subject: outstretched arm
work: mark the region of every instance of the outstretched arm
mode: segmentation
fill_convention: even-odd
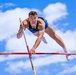
[[[25,30],[27,28],[28,24],[26,20],[24,20],[20,26],[19,31],[18,29],[17,37],[18,39],[22,37],[23,32],[23,28]]]
[[[44,32],[44,30],[40,30],[42,31],[39,31],[39,34],[37,40],[36,40],[34,45],[33,48],[36,49],[40,43],[42,39]]]
[[[18,39],[22,37],[23,32],[23,28],[21,24],[20,27],[18,31],[17,36]]]
[[[39,45],[41,41],[44,34],[44,30],[45,29],[41,30],[38,32],[38,36],[31,50],[30,51],[31,54],[36,52],[35,51],[35,50]]]

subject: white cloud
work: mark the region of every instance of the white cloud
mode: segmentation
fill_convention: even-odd
[[[62,3],[59,2],[54,4],[49,4],[43,11],[44,14],[46,19],[48,20],[48,22],[52,24],[53,22],[64,18],[68,15],[66,5]]]
[[[76,43],[76,30],[73,31],[67,30],[65,33],[58,30],[55,32],[60,35],[64,41],[68,50],[71,51],[76,51],[76,45],[75,47]]]
[[[10,61],[18,59],[27,58],[29,56],[25,55],[27,56],[23,55],[4,55],[6,56],[2,55],[0,57],[0,62],[2,62],[9,61],[10,59]]]
[[[22,72],[21,69],[22,68],[24,68],[24,62],[22,61],[18,62],[16,62],[12,63],[14,62],[9,63],[8,61],[7,65],[9,65],[7,69],[6,67],[6,71],[10,72],[11,74],[15,74],[14,75]]]
[[[7,67],[5,69],[6,71],[11,73],[14,74],[18,74],[22,73],[23,70],[27,72],[30,71],[32,71],[32,68],[29,60],[25,61],[16,61],[12,62],[14,61],[10,62],[7,62]]]
[[[5,8],[17,6],[15,4],[11,3],[1,3],[0,6],[0,8]]]
[[[60,57],[58,56],[47,56],[49,57],[45,56],[43,57],[38,57],[35,59],[33,59],[33,63],[35,68],[43,67],[43,66],[52,64],[52,63],[65,62],[66,60],[63,56]],[[31,70],[31,65],[29,60],[25,61],[27,62],[23,61],[11,62],[9,62],[7,63],[8,67],[7,66],[6,71],[10,71],[8,72],[13,73],[19,74],[18,73],[22,72],[22,70],[29,71]],[[64,59],[61,61],[61,57]],[[58,57],[57,58],[57,59],[54,58]],[[49,59],[50,59],[50,60],[49,61]],[[46,62],[46,60],[47,60],[47,61]],[[45,63],[44,64],[44,62],[45,62]],[[26,64],[26,65],[25,66],[25,64]],[[19,71],[21,72],[18,72]]]
[[[76,65],[69,67],[65,69],[61,72],[60,71],[59,75],[63,75],[68,74],[68,75],[72,73],[76,73]]]
[[[9,37],[16,34],[18,30],[19,26],[19,19],[21,16],[22,20],[28,16],[27,13],[28,15],[29,9],[24,8],[24,9],[17,8],[13,10],[9,10],[5,12],[0,12],[0,41],[1,41],[8,38]]]
[[[64,23],[63,26],[68,26],[70,24],[68,23]]]

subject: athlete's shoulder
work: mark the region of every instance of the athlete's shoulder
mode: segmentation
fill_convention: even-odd
[[[40,19],[44,20],[44,18],[42,17],[37,17]]]
[[[40,18],[38,18],[39,29],[44,29],[45,28],[45,24],[44,20],[43,20]]]
[[[44,24],[45,23],[43,18],[42,17],[38,17],[38,23],[40,24]]]
[[[43,23],[44,21],[40,18],[38,16],[38,23]]]
[[[24,19],[22,23],[24,27],[28,28],[29,27],[28,24],[28,18],[26,19]]]
[[[26,19],[24,19],[22,23],[25,25],[27,25],[29,20],[28,19],[27,17]]]

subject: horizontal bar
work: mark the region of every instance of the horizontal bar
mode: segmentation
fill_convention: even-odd
[[[58,52],[50,52],[52,53],[46,52],[47,53],[43,52],[37,52],[33,54],[33,55],[37,54],[36,55],[48,54],[53,55],[76,55],[76,53],[75,52],[71,53]],[[0,52],[0,55],[28,55],[30,53],[26,52]]]

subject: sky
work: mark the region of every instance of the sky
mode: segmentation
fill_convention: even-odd
[[[65,44],[68,51],[71,52],[76,52],[76,17],[76,0],[0,0],[0,52],[27,52],[26,46],[24,41],[24,37],[23,36],[19,39],[16,38],[16,35],[18,31],[20,23],[19,20],[20,17],[23,20],[27,18],[28,18],[28,13],[32,10],[34,10],[38,12],[38,16],[45,17],[43,18],[47,19],[48,23],[51,24],[56,33],[57,34],[62,38]],[[35,75],[76,75],[76,56],[74,55],[73,55],[69,57],[70,61],[67,61],[65,55],[64,56],[60,55],[33,55],[32,58],[33,63],[37,74]],[[33,74],[30,63],[28,55],[0,55],[0,75],[33,75]],[[63,52],[63,49],[51,38],[45,33],[44,36],[46,39],[48,43],[46,45],[42,40],[36,51],[37,52]],[[27,28],[25,31],[25,33],[26,37],[29,48],[31,49],[34,44],[34,43],[37,38],[37,37],[32,34]]]

